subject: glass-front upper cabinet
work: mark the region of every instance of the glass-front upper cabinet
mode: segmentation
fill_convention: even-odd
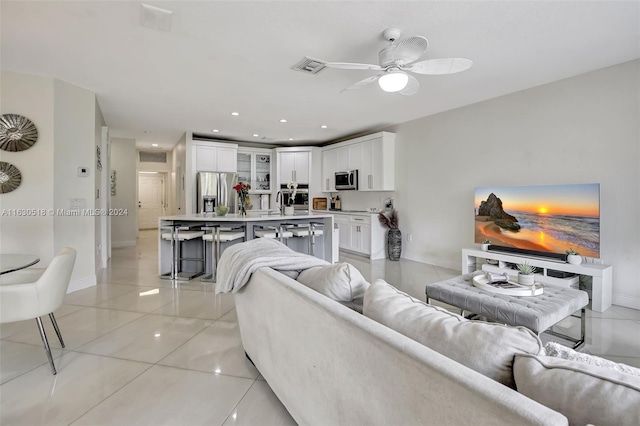
[[[237,152],[237,167],[238,181],[240,182],[249,183],[253,188],[252,157],[252,153]]]
[[[251,183],[251,193],[270,193],[272,188],[271,150],[265,149],[246,149],[238,149],[237,160],[238,181]]]

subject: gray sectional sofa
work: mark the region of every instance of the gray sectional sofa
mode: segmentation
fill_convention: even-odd
[[[243,345],[247,354],[292,416],[301,425],[504,425],[636,424],[640,417],[640,377],[632,378],[626,383],[614,380],[613,388],[604,388],[605,392],[617,392],[613,411],[606,409],[608,403],[598,391],[601,383],[587,384],[587,395],[594,403],[582,408],[586,401],[568,401],[575,408],[567,416],[536,401],[515,390],[520,378],[531,395],[541,394],[553,406],[553,379],[561,377],[560,392],[583,392],[565,376],[574,374],[572,369],[561,368],[560,376],[550,376],[540,382],[544,388],[536,387],[537,377],[546,359],[535,343],[525,342],[517,363],[510,359],[507,364],[507,379],[504,385],[484,374],[483,363],[494,362],[489,345],[482,353],[471,350],[477,343],[464,344],[477,332],[463,325],[467,333],[457,340],[454,335],[461,326],[456,318],[443,317],[435,311],[425,315],[419,302],[400,292],[394,302],[393,286],[377,282],[368,289],[365,298],[365,315],[368,308],[375,320],[359,313],[270,268],[255,271],[248,283],[234,295]],[[417,330],[395,330],[381,323],[392,323],[397,319],[403,324],[418,323],[430,315],[439,316],[448,338],[438,337],[440,346],[434,350],[427,346],[430,342],[420,336],[406,337]],[[388,314],[383,307],[397,304],[402,314]],[[514,340],[501,334],[496,331],[496,347],[504,346],[500,339]],[[513,375],[513,365],[520,365],[518,375]],[[595,422],[583,421],[591,416],[596,416]],[[406,312],[417,309],[413,317]],[[452,357],[443,355],[448,350]],[[505,374],[503,367],[498,376]]]

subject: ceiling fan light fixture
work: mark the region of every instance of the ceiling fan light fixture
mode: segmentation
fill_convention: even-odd
[[[378,83],[381,89],[386,92],[397,92],[403,90],[407,86],[408,82],[408,76],[405,72],[397,71],[395,72],[389,72],[385,74],[378,79]]]

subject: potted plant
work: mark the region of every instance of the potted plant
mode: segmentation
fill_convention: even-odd
[[[491,243],[492,242],[488,239],[486,239],[482,241],[481,245],[481,249],[484,251],[488,251],[489,246]]]
[[[382,226],[388,229],[387,238],[387,251],[388,259],[391,260],[396,261],[400,259],[402,244],[402,237],[401,232],[398,227],[398,217],[397,210],[393,209],[390,212],[379,212],[378,219]]]
[[[516,267],[519,273],[518,276],[518,282],[523,285],[528,285],[530,286],[534,284],[534,274],[537,268],[533,266],[526,262],[521,264],[517,264]]]
[[[578,265],[582,263],[582,258],[580,254],[581,253],[576,252],[572,249],[571,248],[567,250],[566,251],[567,257],[567,261],[569,264]]]

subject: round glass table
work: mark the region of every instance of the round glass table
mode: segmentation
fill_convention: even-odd
[[[28,254],[0,254],[0,274],[8,273],[29,267],[39,262],[40,259],[37,256]]]

